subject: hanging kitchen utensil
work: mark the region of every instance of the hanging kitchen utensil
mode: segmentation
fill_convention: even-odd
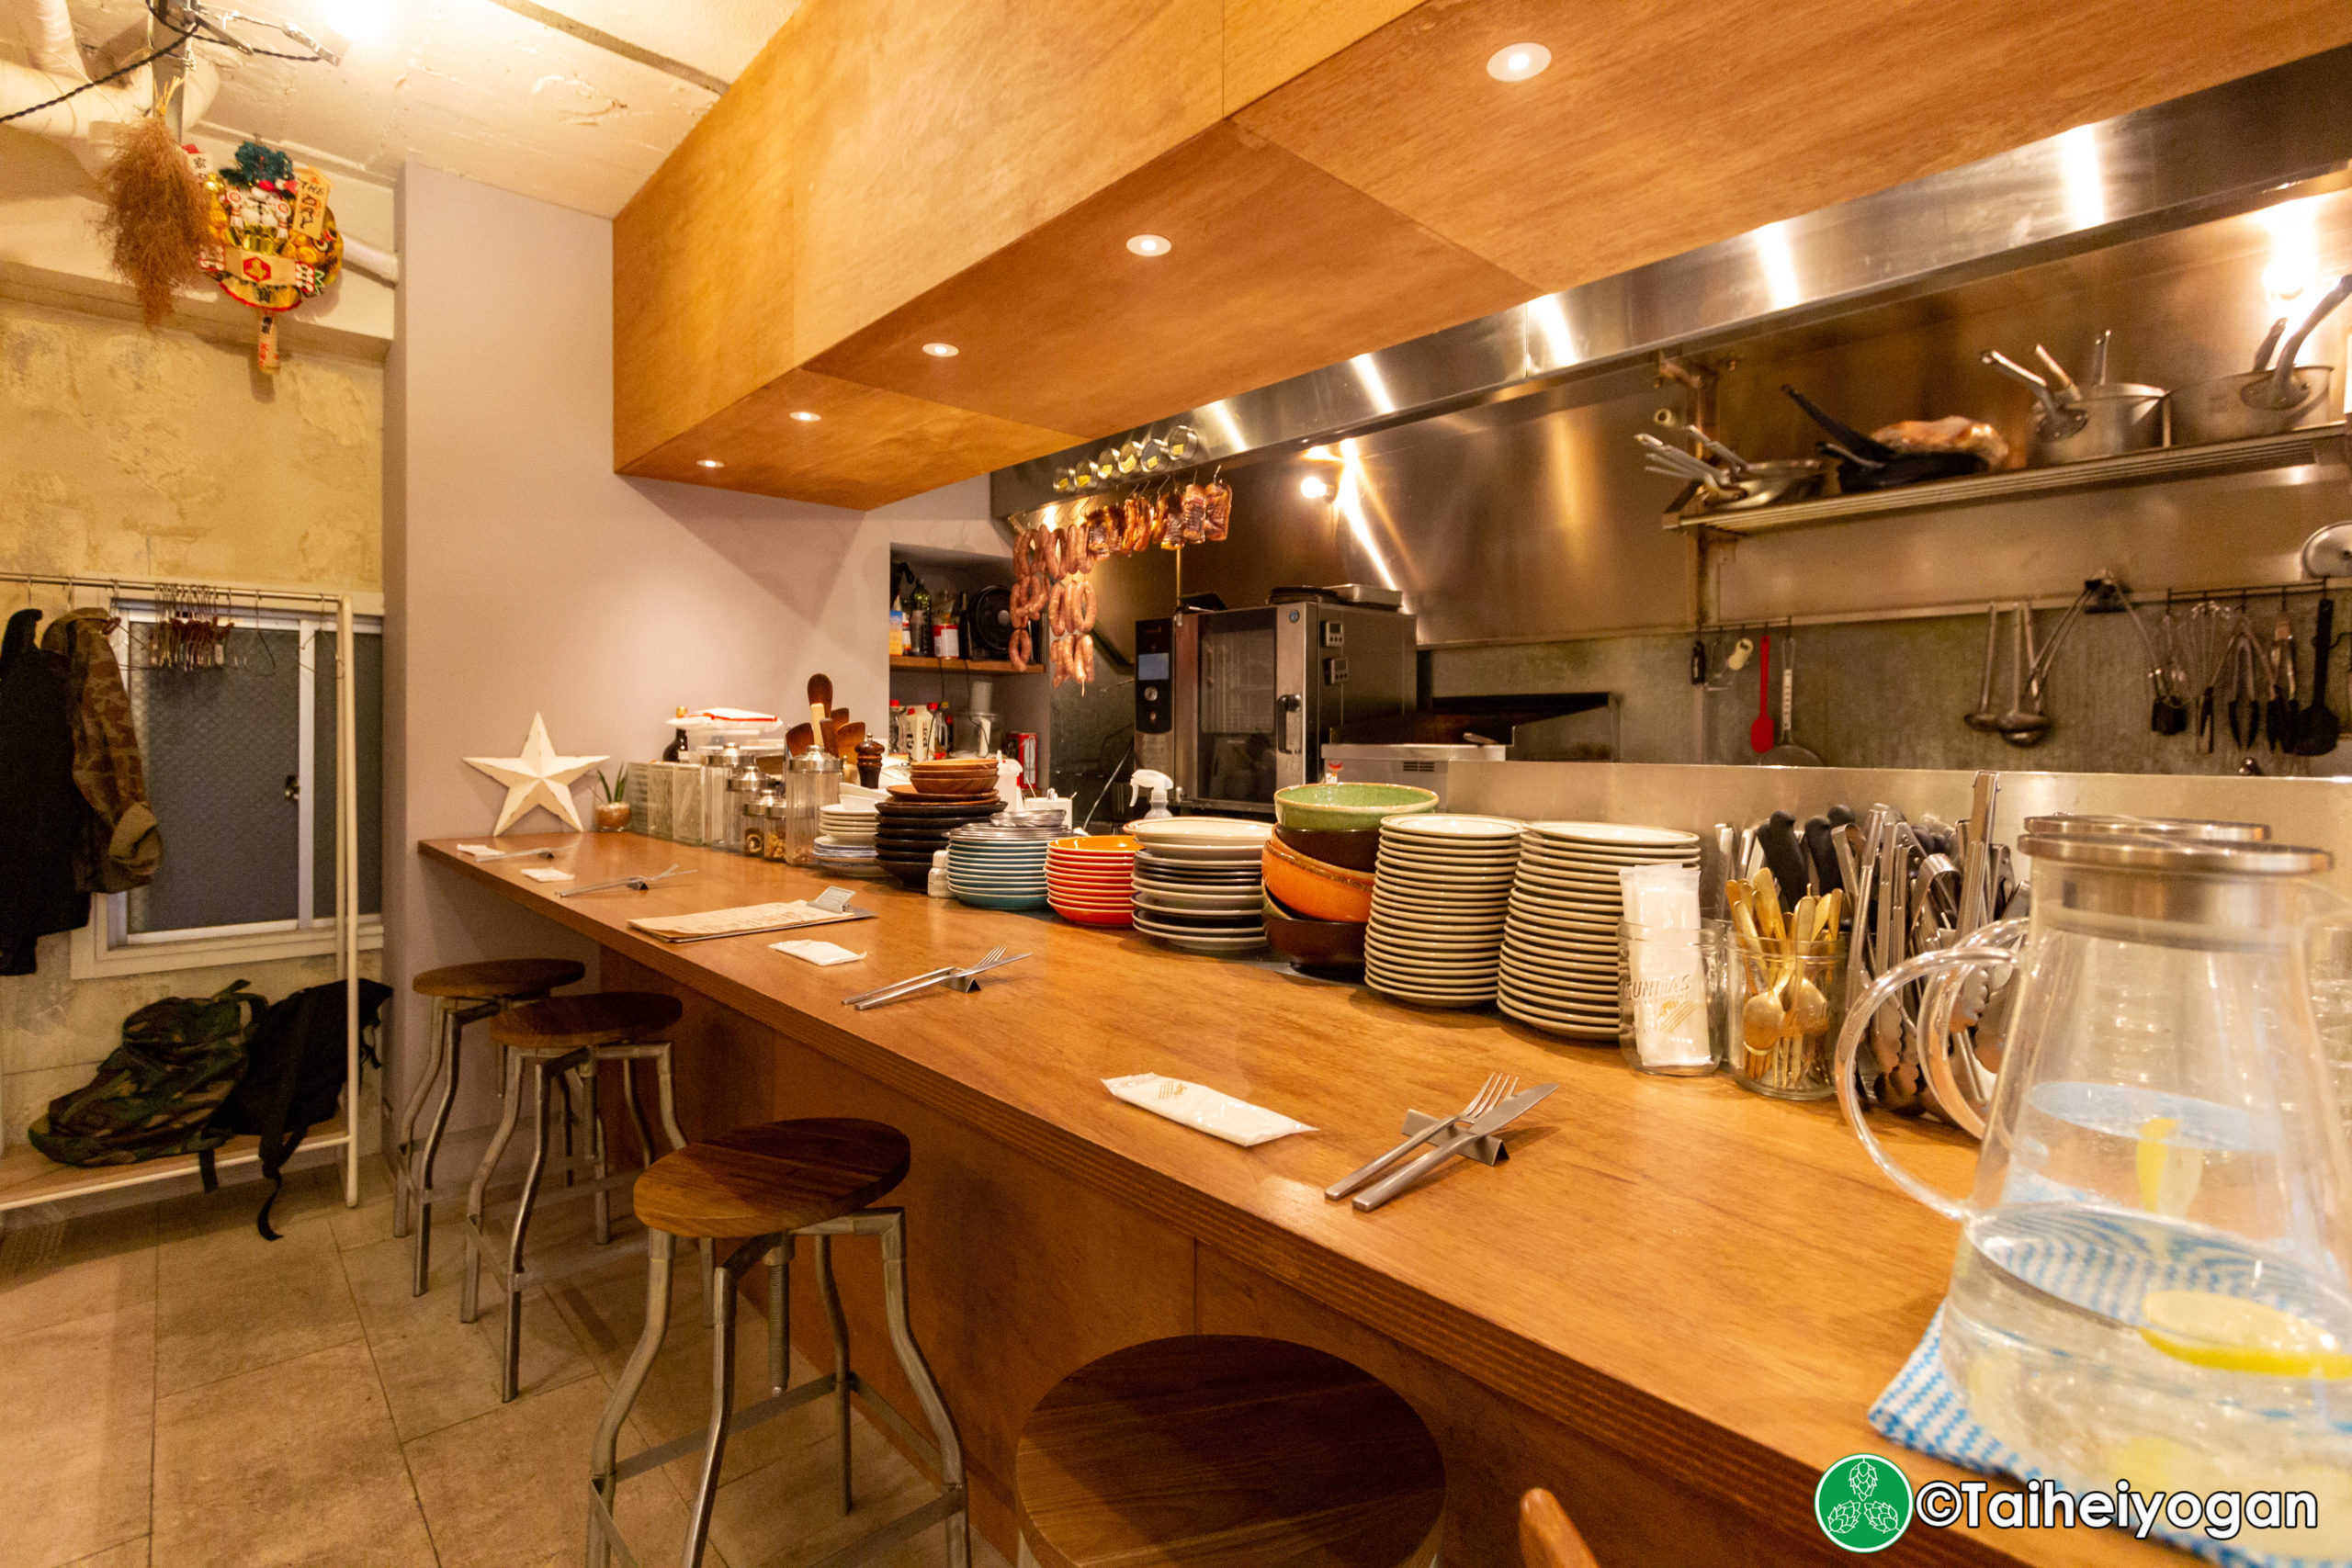
[[[2339,721],[2328,704],[2327,686],[2334,640],[2334,613],[2332,598],[2323,591],[2315,612],[2314,653],[2311,705],[2304,710],[2297,727],[2295,754],[2305,757],[2324,756],[2335,749],[2340,732]]]
[[[1777,743],[1759,759],[1766,766],[1822,766],[1822,760],[1816,752],[1793,741],[1793,631],[1783,637],[1781,660],[1781,716]]]
[[[2279,612],[2272,629],[2268,657],[2271,694],[2264,721],[2269,748],[2273,752],[2292,751],[2298,739],[2297,677],[2294,627],[2288,609],[2287,593],[2281,589]]]
[[[1770,641],[1769,633],[1763,633],[1758,638],[1758,712],[1750,728],[1749,738],[1752,751],[1760,756],[1771,749],[1777,738],[1770,709]]]
[[[2021,601],[2013,605],[2012,652],[2009,705],[1997,722],[1996,728],[2005,741],[2022,749],[2037,744],[2046,734],[2052,723],[2036,706],[2029,706],[2026,701],[2027,682],[2037,663],[2032,643],[2031,604]]]
[[[2308,334],[2352,293],[2352,275],[2346,275],[2316,302],[2301,322],[2280,344],[2275,367],[2204,381],[2176,390],[2171,399],[2173,438],[2177,445],[2194,445],[2280,434],[2326,418],[2334,367],[2295,365],[2296,356]]]
[[[1965,451],[1903,453],[1841,423],[1790,385],[1782,389],[1803,410],[1836,439],[1821,444],[1821,450],[1839,457],[1838,476],[1841,490],[1850,492],[1868,491],[1978,473],[1987,468],[1984,457]]]
[[[1975,709],[1963,716],[1963,723],[1971,728],[1988,733],[1998,731],[2001,710],[1994,706],[1992,691],[1997,660],[2002,607],[1996,604],[1988,606],[1984,652],[1981,677],[1979,700]]]

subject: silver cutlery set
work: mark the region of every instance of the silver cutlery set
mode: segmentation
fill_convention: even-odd
[[[1449,1118],[1409,1118],[1427,1122],[1398,1145],[1325,1190],[1327,1200],[1338,1201],[1353,1194],[1353,1207],[1360,1212],[1370,1212],[1426,1178],[1456,1156],[1464,1156],[1553,1092],[1558,1085],[1547,1082],[1519,1092],[1518,1078],[1499,1074],[1490,1077],[1461,1111]],[[1404,1157],[1426,1147],[1420,1158],[1396,1169]]]

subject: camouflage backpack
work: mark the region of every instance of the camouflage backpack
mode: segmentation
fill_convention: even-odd
[[[208,1127],[217,1108],[230,1096],[245,1066],[248,1042],[266,1004],[240,978],[208,998],[167,998],[136,1010],[123,1022],[121,1043],[107,1057],[91,1084],[54,1100],[27,1134],[33,1145],[61,1163],[84,1167],[128,1164],[178,1154],[209,1154],[231,1134]]]

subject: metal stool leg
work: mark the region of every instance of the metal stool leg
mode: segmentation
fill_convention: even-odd
[[[488,1185],[514,1134],[519,1114],[523,1065],[521,1053],[510,1052],[506,1053],[503,1115],[469,1188],[467,1205],[467,1220],[469,1232],[476,1240],[481,1239]],[[479,1318],[480,1276],[480,1251],[477,1246],[468,1245],[461,1289],[460,1321],[470,1325]]]
[[[833,1276],[831,1235],[820,1234],[815,1239],[816,1271],[820,1297],[830,1323],[834,1353],[840,1497],[842,1512],[845,1515],[854,1510],[853,1470],[851,1450],[852,1392],[853,1385],[846,1320]]]
[[[886,1315],[894,1350],[937,1440],[944,1488],[959,1491],[966,1483],[964,1460],[956,1427],[911,1331],[906,1269],[906,1233],[903,1211],[894,1211],[881,1239]],[[968,1511],[960,1507],[945,1520],[948,1568],[969,1568]],[[843,1461],[846,1478],[847,1455],[844,1450]]]
[[[635,1075],[635,1059],[623,1058],[621,1082],[624,1103],[639,1140],[641,1155],[640,1168],[650,1166],[658,1156],[650,1128],[639,1100]]]
[[[588,1123],[587,1134],[593,1179],[600,1183],[608,1173],[607,1150],[600,1111],[601,1062],[593,1049],[585,1065],[579,1070],[582,1082],[582,1100]],[[608,1245],[612,1239],[610,1193],[600,1190],[592,1198],[594,1219],[594,1237],[598,1247]]]
[[[421,1156],[410,1164],[409,1200],[415,1212],[415,1234],[413,1295],[424,1295],[429,1286],[433,1181],[435,1160],[449,1121],[461,1074],[463,1016],[457,1009],[445,1006],[442,1016],[447,1032],[446,1056],[447,1066],[447,1083],[432,1121]]]
[[[402,1176],[396,1188],[393,1209],[393,1233],[396,1238],[409,1234],[411,1197],[415,1189],[413,1146],[415,1125],[441,1068],[446,1043],[445,1031],[449,1010],[447,998],[433,998],[427,1062],[416,1083],[413,1086],[399,1123],[395,1151]]]
[[[654,1059],[657,1070],[657,1107],[665,1135],[670,1141],[673,1150],[686,1147],[686,1140],[676,1117],[672,1051],[668,1042],[646,1043],[655,1046]],[[702,1280],[707,1303],[711,1300],[714,1285],[715,1245],[706,1238],[700,1243]]]
[[[706,1444],[703,1474],[692,1506],[686,1537],[680,1560],[682,1568],[698,1568],[707,1544],[733,1408],[735,1359],[734,1331],[736,1274],[732,1258],[718,1266],[710,1318],[713,1333],[713,1396],[711,1419]]]
[[[794,1246],[792,1235],[785,1235],[767,1259],[769,1269],[768,1294],[768,1349],[772,1395],[781,1395],[788,1388],[790,1370],[789,1304],[789,1269]]]
[[[519,1393],[519,1362],[523,1292],[521,1280],[526,1237],[548,1151],[548,1093],[551,1078],[560,1078],[561,1064],[537,1060],[532,1064],[536,1076],[534,1145],[508,1247],[507,1272],[510,1283],[505,1302],[505,1335],[501,1376],[501,1403],[513,1401]]]
[[[669,1316],[674,1237],[657,1229],[649,1233],[649,1280],[644,1329],[605,1407],[592,1447],[592,1487],[609,1516],[616,1507],[618,1485],[616,1471],[618,1433],[647,1378],[665,1335]],[[601,1519],[592,1507],[588,1540],[587,1568],[608,1568],[610,1542]]]

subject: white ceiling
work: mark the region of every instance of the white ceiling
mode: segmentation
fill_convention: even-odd
[[[707,89],[481,0],[233,0],[236,8],[344,33],[351,41],[340,67],[237,57],[220,51],[225,85],[198,129],[229,139],[250,137],[320,157],[324,165],[390,181],[407,159],[603,217],[616,212],[716,99]],[[797,7],[800,0],[539,0],[548,9],[723,80],[733,80]],[[143,21],[142,0],[68,0],[85,52]]]

